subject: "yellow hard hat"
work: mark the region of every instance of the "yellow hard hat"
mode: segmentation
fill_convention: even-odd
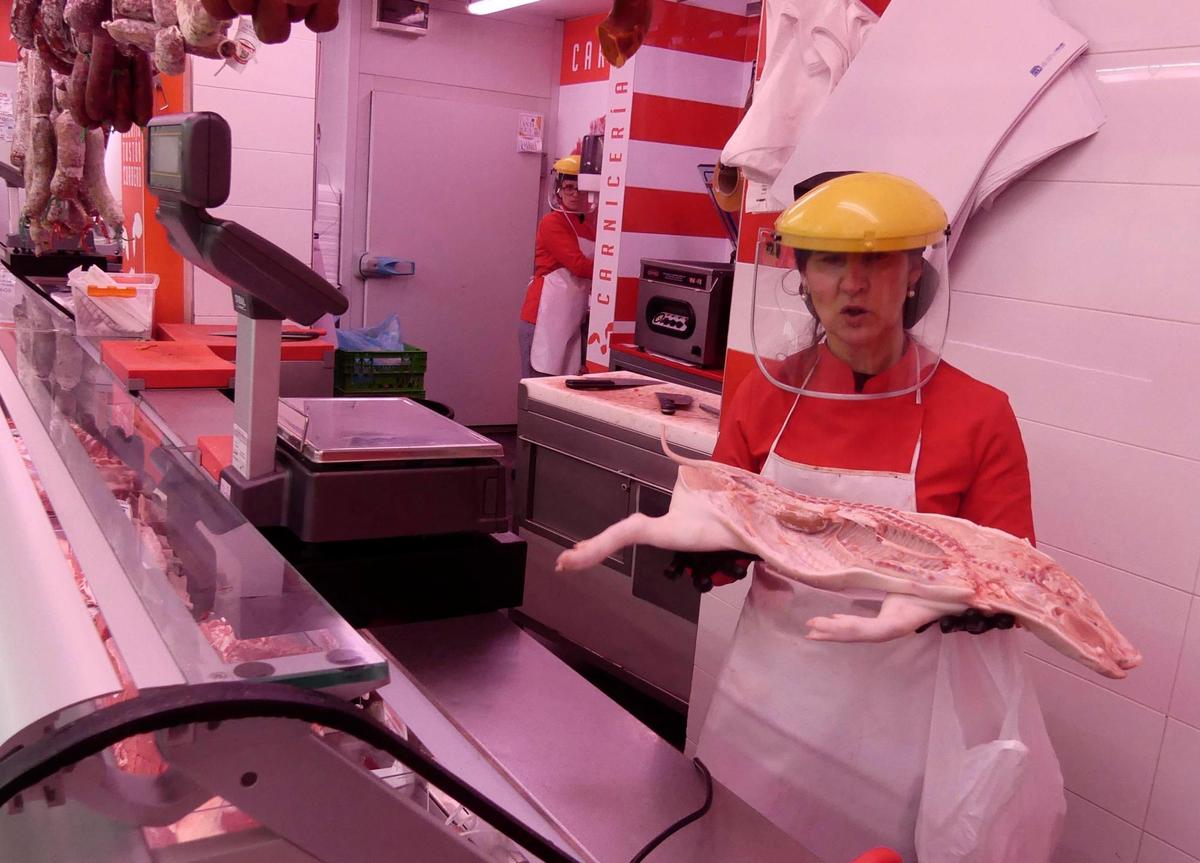
[[[553,165],[553,171],[560,174],[573,175],[579,175],[581,168],[581,157],[578,155],[570,155],[558,159]]]
[[[944,241],[948,224],[946,213],[936,199],[916,183],[902,177],[880,172],[857,172],[836,177],[812,189],[784,211],[775,222],[775,232],[783,245],[806,250],[834,252],[881,252],[923,248]]]

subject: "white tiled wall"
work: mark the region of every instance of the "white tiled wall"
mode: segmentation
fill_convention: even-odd
[[[748,578],[703,595],[700,607],[691,695],[689,699],[686,734],[686,755],[694,755],[720,668],[733,638],[739,616],[751,583]]]
[[[1156,837],[1146,833],[1143,838],[1140,856],[1137,863],[1197,863],[1197,859],[1166,843]]]
[[[1136,863],[1141,830],[1078,796],[1068,792],[1064,840],[1060,845],[1053,863]]]
[[[1170,705],[1170,712],[1172,716],[1196,728],[1200,728],[1200,599],[1192,599],[1190,614],[1173,695]]]
[[[240,222],[307,263],[311,263],[312,227],[314,118],[317,48],[315,38],[303,25],[294,25],[289,41],[278,45],[262,45],[252,63],[240,74],[215,61],[194,59],[192,109],[218,111],[230,123],[233,141],[231,192],[228,203],[213,213]],[[193,316],[196,323],[230,322],[234,319],[229,288],[204,273],[193,269]]]
[[[1150,833],[1166,838],[1176,847],[1196,857],[1200,857],[1200,822],[1197,797],[1200,790],[1200,776],[1196,775],[1200,762],[1200,730],[1169,718],[1159,760],[1155,785],[1145,826]]]
[[[1068,788],[1083,798],[1122,819],[1137,824],[1144,818],[1154,783],[1156,762],[1165,723],[1163,715],[1126,698],[1113,694],[1083,677],[1050,666],[1034,659],[1028,666],[1037,688],[1047,728],[1055,745]]]
[[[1029,449],[1039,544],[1086,584],[1144,655],[1146,663],[1123,682],[1104,680],[1039,644],[1030,643],[1031,667],[1070,794],[1066,833],[1055,863],[1127,860],[1142,863],[1194,863],[1200,856],[1200,602],[1195,599],[1200,561],[1200,298],[1196,273],[1200,271],[1200,166],[1193,141],[1200,126],[1200,16],[1188,0],[1152,0],[1135,5],[1113,0],[1054,0],[1061,14],[1092,39],[1092,52],[1083,59],[1108,118],[1097,136],[1045,163],[1001,197],[992,211],[974,217],[952,262],[954,297],[948,360],[1008,391]]]
[[[1085,583],[1145,657],[1125,682],[1100,678],[1033,639],[1029,639],[1030,666],[1068,787],[1068,819],[1055,863],[1200,863],[1200,394],[1200,157],[1200,18],[1194,0],[1052,0],[1062,16],[1091,39],[1091,52],[1080,61],[1090,73],[1108,120],[1096,136],[1044,163],[1003,194],[992,210],[974,215],[951,264],[953,298],[947,360],[1009,393],[1029,451],[1039,545]],[[749,351],[749,291],[740,291],[731,313],[730,346]],[[698,666],[695,685],[707,704],[712,684]],[[698,738],[702,709],[689,719],[688,740]],[[708,594],[701,609],[701,632],[712,616]],[[706,662],[722,647],[711,634]]]

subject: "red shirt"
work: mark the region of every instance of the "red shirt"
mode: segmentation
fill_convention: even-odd
[[[581,223],[579,216],[558,211],[551,211],[541,219],[536,233],[535,250],[535,273],[528,286],[520,315],[521,320],[531,324],[536,324],[544,277],[557,269],[565,268],[575,276],[590,279],[593,271],[593,258],[582,253],[578,239],[596,240],[596,220],[594,214],[587,215]]]
[[[916,472],[917,511],[960,517],[1034,541],[1028,462],[1017,422],[1006,395],[942,361],[922,392],[919,406],[914,394],[866,401],[844,401],[802,396],[776,450],[782,458],[812,466],[909,473],[916,440],[921,437],[921,450]],[[723,409],[721,429],[713,459],[759,473],[797,395],[776,387],[756,367],[738,388],[730,404]]]

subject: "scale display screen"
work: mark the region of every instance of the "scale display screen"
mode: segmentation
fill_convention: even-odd
[[[149,135],[148,166],[149,185],[152,189],[163,188],[178,192],[183,190],[182,155],[183,143],[182,126],[173,127],[151,127]]]
[[[195,208],[210,208],[222,205],[228,197],[231,167],[231,134],[227,121],[211,111],[163,115],[153,118],[147,127],[145,170],[147,186],[164,202],[183,203]]]

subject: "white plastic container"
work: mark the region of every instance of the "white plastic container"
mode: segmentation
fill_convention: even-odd
[[[67,277],[72,291],[77,335],[110,338],[149,338],[152,334],[154,299],[159,283],[158,274],[126,273],[108,273],[94,266],[85,271],[78,268]]]

